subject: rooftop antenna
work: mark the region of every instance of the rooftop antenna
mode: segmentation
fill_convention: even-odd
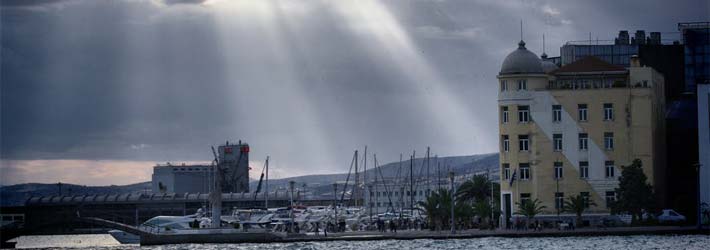
[[[592,32],[590,32],[589,35],[589,45],[592,45]]]
[[[543,32],[542,37],[542,42],[543,48],[542,46],[543,54],[547,54],[545,52],[545,35]]]
[[[520,36],[522,42],[523,40],[523,22],[521,18],[520,23]]]

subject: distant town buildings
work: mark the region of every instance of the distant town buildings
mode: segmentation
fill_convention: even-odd
[[[208,164],[191,165],[181,164],[177,165],[168,163],[164,165],[158,165],[153,168],[152,183],[152,189],[154,193],[175,193],[179,194],[190,193],[209,193],[214,187],[214,164]],[[218,147],[217,154],[223,170],[222,177],[222,193],[238,193],[249,192],[249,145],[240,141],[238,144],[231,144],[227,143]]]
[[[628,57],[629,68],[613,64],[592,56],[586,56],[555,69],[526,49],[524,41],[520,41],[518,48],[506,57],[499,73],[499,101],[501,209],[504,223],[508,222],[517,209],[516,204],[538,199],[547,207],[541,217],[557,216],[565,198],[574,195],[580,195],[594,201],[600,206],[588,208],[591,214],[609,214],[609,203],[617,198],[615,192],[621,172],[620,166],[631,164],[634,159],[641,159],[647,176],[657,190],[663,190],[665,182],[662,173],[665,163],[664,135],[665,129],[664,76],[650,67],[642,66],[637,57]]]

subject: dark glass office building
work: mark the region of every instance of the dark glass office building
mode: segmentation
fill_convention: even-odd
[[[710,83],[710,22],[691,22],[687,23],[679,23],[678,28],[682,35],[684,47],[685,61],[685,73],[686,91],[692,92],[696,92],[696,88],[697,84]]]

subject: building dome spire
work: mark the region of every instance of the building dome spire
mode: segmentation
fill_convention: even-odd
[[[499,74],[533,74],[544,73],[541,61],[539,57],[533,53],[528,50],[525,46],[526,43],[521,39],[518,45],[519,47],[508,55],[504,60]]]

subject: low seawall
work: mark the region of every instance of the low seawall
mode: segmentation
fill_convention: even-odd
[[[444,239],[460,239],[490,237],[579,237],[606,236],[651,235],[672,235],[703,234],[710,235],[710,230],[699,230],[693,227],[659,226],[657,227],[626,227],[599,229],[595,228],[571,230],[518,231],[514,230],[466,230],[452,234],[447,231],[431,231],[427,230],[417,231],[400,231],[396,233],[390,232],[383,233],[375,232],[365,232],[329,233],[327,237],[322,234],[318,235],[302,235],[285,237],[270,233],[207,234],[197,235],[148,235],[140,240],[142,245],[178,244],[193,243],[258,243],[326,241],[359,241],[384,240]]]

